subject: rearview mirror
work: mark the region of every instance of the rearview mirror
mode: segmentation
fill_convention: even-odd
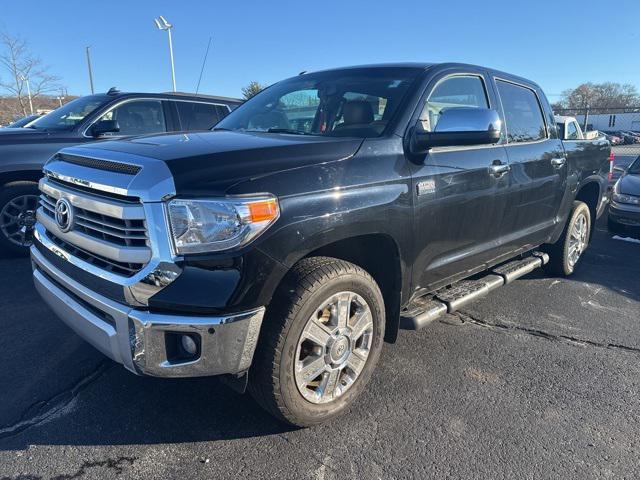
[[[431,147],[446,146],[456,146],[483,145],[497,143],[500,139],[502,122],[496,110],[468,107],[454,107],[441,110],[434,131],[426,131],[421,121],[419,121],[413,133],[411,141],[411,153],[426,153]]]
[[[93,137],[98,137],[104,134],[109,133],[116,133],[120,131],[120,128],[116,120],[101,120],[95,123],[94,123],[90,130]]]

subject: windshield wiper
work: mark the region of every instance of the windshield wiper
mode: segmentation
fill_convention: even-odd
[[[288,134],[307,135],[313,135],[313,134],[303,131],[293,129],[281,128],[270,128],[265,132],[270,133],[284,133]]]
[[[213,131],[232,131],[231,129],[222,127],[216,127],[211,129]]]

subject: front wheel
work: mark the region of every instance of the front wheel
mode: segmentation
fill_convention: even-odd
[[[572,210],[564,230],[561,236],[557,242],[547,247],[550,258],[550,260],[545,269],[554,274],[566,276],[570,275],[574,272],[580,261],[584,252],[588,246],[591,232],[591,216],[589,208],[584,202],[578,201],[574,201]]]
[[[33,230],[36,219],[36,214],[39,198],[39,191],[36,183],[27,181],[16,181],[0,187],[0,253],[6,255],[28,255],[28,249],[32,242]]]
[[[337,416],[350,406],[364,389],[370,379],[381,352],[385,322],[383,297],[375,281],[366,271],[348,262],[326,257],[314,257],[303,260],[294,266],[268,310],[250,374],[249,390],[259,404],[278,418],[296,426],[311,426],[327,421]]]

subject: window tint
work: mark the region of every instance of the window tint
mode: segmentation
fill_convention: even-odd
[[[127,136],[136,135],[140,135],[165,132],[166,128],[163,109],[161,101],[153,100],[143,100],[127,102],[108,112],[99,119],[102,120],[113,120],[117,121],[120,128],[119,132],[114,134]]]
[[[221,118],[216,105],[201,103],[196,103],[179,101],[175,102],[180,120],[182,130],[206,130],[212,128]]]
[[[254,131],[278,134],[299,134],[337,136],[348,136],[364,138],[380,136],[395,114],[405,94],[418,76],[423,75],[423,68],[362,68],[327,71],[301,75],[278,83],[264,90],[234,110],[218,124],[216,128],[246,131]]]
[[[578,130],[575,122],[569,122],[569,123],[567,127],[567,137],[565,137],[569,140],[578,140],[579,138]]]
[[[438,84],[430,94],[421,115],[420,120],[425,131],[433,131],[437,125],[441,112],[449,108],[464,107],[489,108],[489,106],[483,82],[481,78],[477,76],[454,76],[446,79]]]
[[[535,93],[530,89],[499,80],[496,82],[504,111],[507,134],[507,138],[509,142],[525,142],[534,141],[546,138],[546,130],[542,112]]]

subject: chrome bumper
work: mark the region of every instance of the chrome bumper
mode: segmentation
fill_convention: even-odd
[[[123,305],[93,292],[53,266],[35,247],[30,247],[35,286],[42,297],[57,315],[78,334],[108,357],[121,364],[134,373],[162,377],[189,377],[239,373],[248,369],[251,364],[265,310],[264,307],[244,313],[222,316],[190,316],[157,314]],[[167,339],[186,332],[199,339],[199,355],[187,361],[177,361],[172,358]]]

